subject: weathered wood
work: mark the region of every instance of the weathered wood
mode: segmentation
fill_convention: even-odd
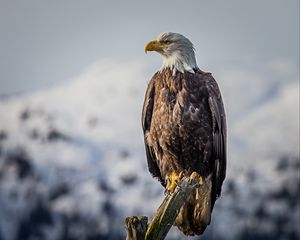
[[[127,233],[127,235],[126,240],[144,240],[145,238],[145,234],[146,234],[148,218],[145,216],[134,216],[132,217],[127,217],[125,220],[125,226]]]
[[[147,217],[144,216],[140,217],[135,216],[126,218],[125,222],[125,226],[127,231],[127,236],[126,240],[163,240],[166,236],[172,226],[173,225],[181,207],[186,201],[195,188],[200,187],[196,180],[192,181],[187,177],[184,177],[178,184],[175,190],[172,194],[167,195],[147,226]]]

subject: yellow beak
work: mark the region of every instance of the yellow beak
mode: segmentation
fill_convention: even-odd
[[[145,45],[144,50],[146,54],[147,52],[148,51],[154,51],[161,52],[163,48],[162,44],[158,41],[156,40],[154,40],[149,42]]]

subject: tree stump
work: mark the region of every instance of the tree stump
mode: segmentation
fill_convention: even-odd
[[[191,193],[198,187],[200,187],[196,180],[191,181],[189,177],[184,177],[178,184],[175,190],[172,194],[167,195],[149,223],[147,223],[148,219],[146,216],[137,216],[127,217],[125,221],[125,226],[127,233],[126,240],[163,240],[166,236],[172,226],[173,225],[181,207],[187,200]]]

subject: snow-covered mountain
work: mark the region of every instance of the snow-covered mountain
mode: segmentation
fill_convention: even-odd
[[[80,76],[59,86],[24,95],[2,98],[0,102],[0,240],[55,239],[123,239],[125,233],[123,224],[124,216],[153,214],[163,198],[163,190],[159,183],[150,176],[147,169],[140,120],[140,116],[146,84],[151,76],[143,63],[112,61],[100,61],[85,70]],[[299,226],[300,197],[298,189],[299,185],[299,85],[297,68],[287,61],[277,61],[269,64],[255,71],[220,70],[214,74],[222,90],[228,116],[229,150],[228,173],[221,199],[217,201],[212,222],[202,239],[296,239],[300,237]],[[182,235],[174,228],[167,239],[183,239]]]

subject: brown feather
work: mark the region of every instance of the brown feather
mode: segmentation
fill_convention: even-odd
[[[166,184],[166,179],[174,172],[178,173],[182,171],[189,175],[194,171],[200,174],[204,179],[204,187],[194,192],[187,202],[181,209],[176,221],[176,225],[187,235],[201,234],[210,222],[211,214],[216,198],[221,194],[221,187],[225,177],[226,165],[226,125],[224,109],[220,92],[216,82],[210,73],[201,72],[198,68],[195,74],[187,72],[182,73],[178,72],[173,77],[171,69],[167,68],[162,71],[155,74],[149,83],[144,102],[142,117],[142,122],[145,138],[145,143],[149,170],[153,176],[159,179],[164,187]]]

